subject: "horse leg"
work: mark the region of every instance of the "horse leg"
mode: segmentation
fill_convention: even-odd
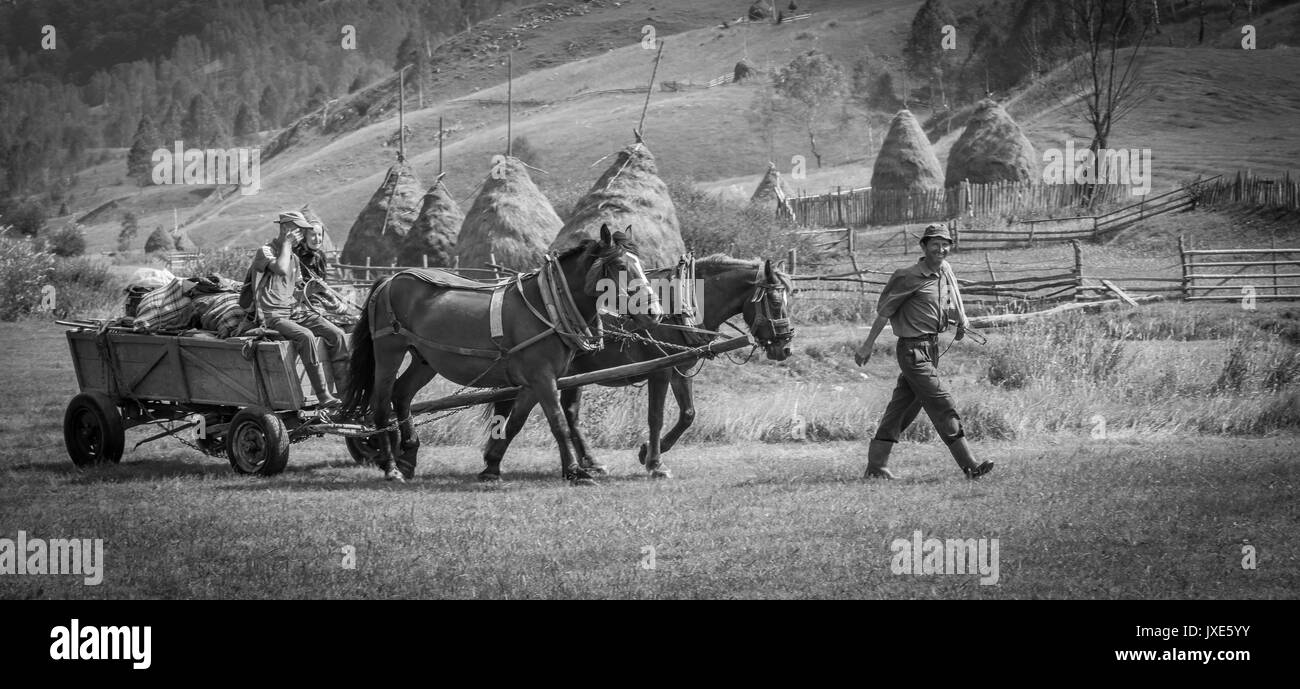
[[[671,478],[671,472],[660,462],[661,446],[660,435],[663,423],[663,411],[669,383],[667,374],[661,371],[651,375],[648,381],[648,402],[647,417],[649,436],[648,443],[643,443],[640,459],[653,478]]]
[[[415,394],[438,374],[419,355],[415,355],[412,363],[396,382],[392,395],[393,409],[398,421],[400,434],[400,454],[397,460],[397,467],[405,480],[411,480],[414,476],[420,442],[410,415],[411,403]]]
[[[486,444],[484,454],[485,469],[477,475],[480,481],[493,482],[500,480],[500,463],[512,440],[519,433],[536,403],[536,397],[529,388],[522,388],[515,400],[495,403],[494,408],[498,416],[505,416],[504,433],[500,438],[497,433],[491,433]]]
[[[669,380],[679,411],[679,417],[675,425],[661,440],[659,451],[661,456],[671,450],[684,432],[689,429],[693,422],[696,414],[693,402],[693,386],[692,379],[678,373],[674,370],[669,371]],[[643,444],[641,456],[641,462],[645,464],[647,447]]]
[[[566,419],[560,401],[560,397],[555,378],[541,374],[533,377],[531,389],[543,408],[560,452],[561,465],[563,478],[575,485],[594,485],[591,475],[575,463],[570,447],[570,441]]]
[[[397,366],[389,362],[381,362],[380,357],[376,357],[376,373],[373,391],[373,423],[378,430],[389,426],[389,415],[400,358],[399,354]],[[378,433],[379,444],[378,465],[384,471],[386,480],[404,480],[396,465],[395,446],[399,443],[400,435],[396,430]]]
[[[608,473],[607,467],[596,460],[590,453],[588,447],[579,427],[581,404],[581,386],[561,391],[560,398],[570,435],[577,457],[578,465],[590,473],[598,475],[604,475]]]

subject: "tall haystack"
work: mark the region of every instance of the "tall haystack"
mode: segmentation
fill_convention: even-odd
[[[452,196],[442,181],[441,173],[424,196],[417,219],[406,236],[400,250],[397,265],[422,266],[427,255],[428,266],[450,266],[454,263],[456,239],[465,218]]]
[[[1035,150],[1020,128],[1000,105],[989,99],[982,100],[968,121],[966,128],[951,150],[947,162],[945,187],[953,187],[968,179],[973,185],[1003,181],[1018,182],[1030,182],[1036,179],[1038,169]]]
[[[875,161],[871,185],[873,189],[915,192],[942,189],[944,185],[944,172],[922,127],[910,111],[902,110],[895,115]]]
[[[789,202],[789,191],[786,187],[785,182],[774,162],[769,162],[768,169],[751,197],[750,203],[774,207],[778,217],[793,217],[793,212]]]
[[[631,239],[638,245],[643,266],[658,267],[675,265],[685,249],[675,208],[664,182],[659,178],[653,156],[643,143],[638,142],[620,151],[615,161],[580,200],[549,248],[560,251],[576,245],[584,238],[598,238],[601,226],[607,223],[611,230],[623,231],[631,225]]]
[[[505,157],[489,174],[472,206],[464,218],[455,245],[455,254],[462,268],[484,268],[494,256],[497,265],[519,271],[529,271],[539,266],[549,243],[556,235],[563,223],[549,202],[532,181],[522,161],[513,157]]]
[[[771,18],[768,2],[765,0],[758,0],[749,7],[747,14],[748,19],[754,21],[758,21]]]
[[[339,262],[355,265],[364,265],[368,256],[373,265],[388,265],[399,258],[401,244],[417,217],[424,191],[409,165],[399,162],[390,168],[383,182],[360,213],[350,229]]]

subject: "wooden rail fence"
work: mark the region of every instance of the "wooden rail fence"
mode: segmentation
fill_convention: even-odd
[[[1180,236],[1179,249],[1182,266],[1181,286],[1183,299],[1187,301],[1241,301],[1243,306],[1252,305],[1256,301],[1300,300],[1300,248],[1192,250],[1187,248],[1184,239]]]
[[[1281,179],[1259,177],[1248,171],[1238,171],[1232,178],[1220,178],[1201,183],[1197,197],[1197,203],[1213,207],[1236,205],[1246,205],[1258,208],[1300,210],[1300,180],[1293,179],[1288,170]]]

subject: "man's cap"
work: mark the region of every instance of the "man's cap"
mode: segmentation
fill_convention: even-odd
[[[286,211],[280,213],[276,222],[279,224],[286,223],[292,223],[299,227],[306,228],[311,228],[315,226],[298,211]]]
[[[919,241],[922,245],[928,240],[932,238],[937,238],[944,239],[950,242],[954,242],[952,235],[946,225],[938,223],[934,223],[926,227]]]

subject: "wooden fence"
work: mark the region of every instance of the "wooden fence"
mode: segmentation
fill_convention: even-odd
[[[793,197],[789,199],[797,223],[807,227],[847,226],[852,227],[941,221],[962,216],[971,217],[1036,216],[1056,214],[1065,209],[1108,207],[1126,202],[1130,197],[1130,185],[1100,185],[1092,187],[1080,184],[1058,185],[999,183],[981,185],[965,183],[947,190],[934,190],[914,192],[865,188],[845,190],[819,195]]]
[[[395,261],[386,266],[373,264],[369,256],[363,265],[337,263],[333,265],[340,281],[361,284],[369,284],[379,278],[392,275],[411,268],[428,268],[433,267],[476,280],[493,281],[514,273],[514,271],[498,266],[497,268],[487,267],[482,268],[460,267],[458,258],[453,266],[429,266],[428,255],[421,255],[421,266],[397,265]],[[495,265],[495,257],[490,262]]]
[[[1085,269],[1079,244],[1074,240],[1069,257],[1057,265],[1000,265],[996,270],[989,254],[985,251],[983,270],[976,263],[958,267],[958,284],[966,304],[1013,311],[1026,311],[1059,302],[1087,302],[1116,298],[1119,294],[1177,296],[1182,279],[1171,275],[1111,275]],[[796,254],[792,251],[788,261],[800,302],[805,304],[856,301],[860,309],[873,307],[893,271],[881,269],[857,269],[849,271],[825,273],[800,273]]]
[[[1182,266],[1182,296],[1185,301],[1241,301],[1243,307],[1252,308],[1255,301],[1300,300],[1300,248],[1191,250],[1186,248],[1184,240],[1180,236],[1179,249]]]
[[[1246,205],[1258,208],[1300,210],[1300,182],[1292,178],[1289,171],[1280,179],[1258,177],[1249,171],[1238,172],[1232,178],[1221,178],[1201,183],[1196,203],[1214,207],[1237,205]]]

